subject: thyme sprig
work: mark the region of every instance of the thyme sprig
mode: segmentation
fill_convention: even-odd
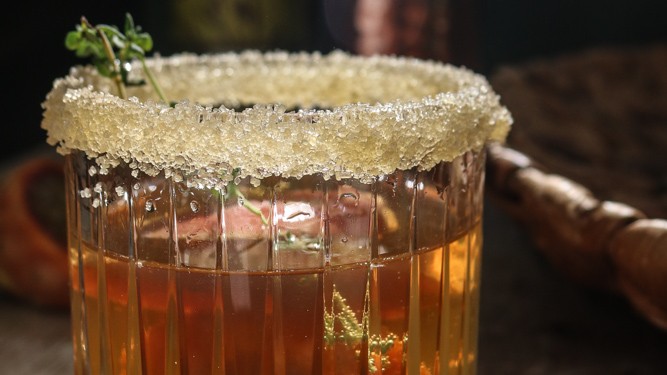
[[[111,78],[116,86],[120,98],[127,99],[126,87],[146,84],[144,80],[130,81],[129,74],[131,67],[131,62],[135,59],[139,60],[146,77],[160,99],[166,103],[169,103],[163,91],[152,72],[146,63],[146,55],[153,47],[153,40],[149,33],[143,32],[141,27],[135,24],[131,15],[127,12],[124,27],[123,33],[116,26],[102,24],[96,25],[92,24],[82,15],[80,24],[76,25],[76,29],[67,34],[65,40],[66,48],[75,52],[78,57],[85,58],[91,58],[93,64],[101,76]]]

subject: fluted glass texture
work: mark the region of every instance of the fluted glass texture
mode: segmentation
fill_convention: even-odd
[[[429,171],[407,170],[379,177],[372,184],[351,179],[335,180],[313,175],[298,179],[277,177],[260,180],[243,179],[223,190],[188,187],[187,181],[176,182],[164,176],[134,178],[129,167],[120,165],[105,175],[90,173],[95,164],[79,152],[67,156],[68,221],[75,370],[77,374],[475,374],[481,246],[481,223],[484,153],[470,151],[450,162],[442,162]]]

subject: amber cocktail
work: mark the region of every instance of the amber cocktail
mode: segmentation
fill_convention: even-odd
[[[480,265],[484,143],[504,138],[512,120],[484,79],[467,71],[436,63],[388,57],[362,58],[339,53],[327,54],[248,53],[207,56],[184,55],[150,61],[168,96],[182,100],[174,105],[159,103],[145,87],[130,88],[128,101],[114,96],[112,84],[88,68],[75,68],[68,77],[57,81],[45,104],[44,126],[52,143],[67,156],[67,187],[72,309],[76,373],[85,374],[475,374]]]

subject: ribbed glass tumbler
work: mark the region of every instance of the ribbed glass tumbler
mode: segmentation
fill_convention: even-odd
[[[147,61],[173,103],[162,102],[145,86],[127,86],[128,99],[116,95],[114,83],[88,67],[73,68],[68,77],[57,80],[46,99],[43,126],[48,132],[48,141],[66,156],[67,203],[75,370],[77,374],[475,374],[476,359],[485,143],[504,140],[512,118],[482,76],[439,63],[391,57],[362,58],[336,52],[326,55],[247,52],[205,56],[183,55]],[[141,82],[142,65],[129,70],[134,82]]]

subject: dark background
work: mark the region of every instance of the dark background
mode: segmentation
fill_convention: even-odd
[[[667,0],[555,0],[547,1],[525,0],[487,0],[471,1],[449,0],[455,9],[465,8],[465,18],[457,17],[460,22],[454,26],[451,48],[466,51],[474,60],[453,57],[453,63],[467,65],[482,73],[489,74],[500,65],[542,57],[549,57],[596,46],[641,45],[667,41]],[[3,116],[4,140],[0,158],[12,157],[37,145],[44,145],[45,133],[40,129],[41,113],[40,104],[51,87],[53,79],[66,74],[70,65],[81,63],[63,45],[64,36],[84,14],[94,23],[122,24],[124,12],[129,11],[135,16],[135,20],[154,36],[157,51],[164,55],[186,50],[193,52],[207,52],[206,47],[178,39],[178,29],[174,26],[170,8],[176,0],[120,1],[95,2],[78,0],[62,1],[25,1],[10,2],[2,11],[2,47]],[[286,14],[291,14],[290,24],[295,24],[306,31],[285,40],[276,40],[269,45],[254,45],[263,48],[299,49],[328,51],[336,48],[349,49],[355,32],[350,16],[355,0],[274,0],[283,4]],[[210,0],[189,0],[193,3],[214,3]],[[235,47],[254,46],[241,42]],[[249,1],[235,1],[242,5]]]

